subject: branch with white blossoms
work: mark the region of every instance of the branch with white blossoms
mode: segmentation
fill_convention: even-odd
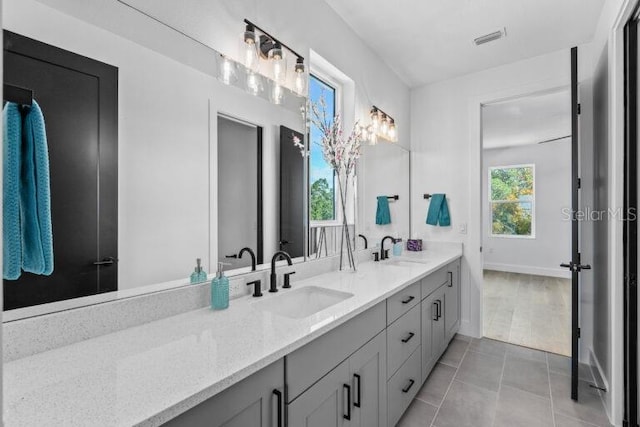
[[[327,108],[324,96],[321,96],[318,103],[311,103],[311,123],[318,128],[321,133],[321,140],[319,144],[322,149],[324,159],[338,174],[343,173],[348,175],[354,170],[357,161],[361,154],[362,136],[362,131],[357,121],[347,138],[344,137],[342,118],[339,114],[332,118],[328,117],[327,112]]]
[[[304,158],[309,156],[309,152],[305,149],[305,145],[303,144],[301,139],[294,133],[293,134],[293,143],[295,147],[299,149],[301,154]]]

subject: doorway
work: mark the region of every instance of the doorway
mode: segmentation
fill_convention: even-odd
[[[482,105],[482,232],[484,293],[483,298],[483,335],[488,338],[567,356],[572,355],[572,294],[571,273],[559,266],[560,262],[571,258],[571,158],[571,93],[568,87],[557,89]]]

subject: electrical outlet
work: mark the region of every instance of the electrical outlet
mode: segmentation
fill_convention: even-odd
[[[465,223],[461,223],[460,225],[459,223],[458,229],[460,234],[467,234],[467,224]]]

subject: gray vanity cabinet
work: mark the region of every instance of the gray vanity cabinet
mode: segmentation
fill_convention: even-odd
[[[444,319],[446,335],[445,337],[447,342],[451,340],[458,330],[460,325],[460,303],[460,289],[461,285],[460,281],[461,267],[460,259],[448,265],[447,271],[449,277],[445,289],[445,296]]]
[[[386,426],[386,333],[383,331],[327,374],[288,405],[288,426],[343,426],[380,427]]]
[[[281,359],[213,397],[164,424],[171,427],[284,427],[284,363]]]
[[[445,325],[443,309],[444,309],[446,302],[445,288],[441,287],[421,302],[422,334],[422,380],[425,381],[428,375],[442,353],[446,345],[445,338]]]

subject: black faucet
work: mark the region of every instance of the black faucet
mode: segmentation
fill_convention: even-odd
[[[363,234],[359,234],[358,237],[362,238],[364,241],[364,249],[368,249],[368,241],[366,237]]]
[[[389,239],[394,243],[396,243],[396,239],[391,236],[386,236],[382,239],[381,243],[380,256],[380,260],[384,260],[389,257],[388,256],[384,248],[384,244],[387,239]]]
[[[246,248],[241,249],[239,253],[238,254],[238,258],[242,258],[243,254],[246,252],[250,253],[251,259],[252,271],[256,271],[256,256],[252,249],[248,247],[244,247]]]
[[[277,286],[276,261],[281,258],[285,258],[289,266],[291,266],[292,262],[291,258],[289,254],[283,251],[277,251],[273,256],[271,262],[270,288],[269,292],[278,292]]]

